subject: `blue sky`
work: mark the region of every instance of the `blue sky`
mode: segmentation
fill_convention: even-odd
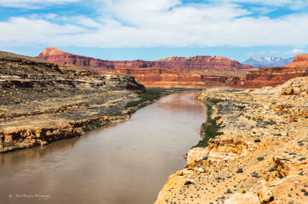
[[[251,56],[275,56],[288,57],[299,53],[308,52],[308,0],[172,0],[38,0],[0,0],[0,50],[10,51],[22,54],[36,56],[44,47],[57,47],[69,52],[107,59],[145,59],[150,60],[170,56],[217,55],[227,56],[239,60],[243,60]]]

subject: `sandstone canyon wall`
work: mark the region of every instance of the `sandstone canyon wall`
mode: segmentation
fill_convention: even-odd
[[[273,86],[276,85],[281,84],[288,80],[296,77],[307,76],[308,76],[308,54],[303,54],[301,55],[295,56],[292,62],[285,67],[273,68],[262,69],[250,71],[246,76],[245,78],[245,82],[246,86],[251,87],[257,86],[260,84],[264,84]]]
[[[307,76],[308,68],[308,63],[303,63],[307,58],[304,56],[295,59],[289,66],[280,68],[269,68],[260,70],[254,69],[251,66],[242,64],[237,61],[229,59],[225,57],[211,56],[181,57],[171,57],[155,61],[131,60],[133,61],[114,61],[102,60],[89,57],[81,56],[65,52],[55,48],[48,48],[38,55],[39,58],[55,63],[67,68],[82,69],[88,70],[100,73],[106,73],[132,75],[141,83],[148,87],[180,87],[193,88],[217,86],[248,87],[257,87],[277,85],[282,83],[294,77]]]

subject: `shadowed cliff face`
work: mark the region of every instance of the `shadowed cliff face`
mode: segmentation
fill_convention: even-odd
[[[308,71],[308,63],[302,60],[307,58],[302,56],[297,58],[286,68],[269,68],[260,70],[254,69],[248,65],[244,65],[236,61],[224,57],[210,56],[199,56],[187,58],[185,57],[171,57],[155,61],[144,61],[140,60],[128,61],[109,61],[71,54],[54,48],[46,48],[38,57],[48,61],[53,62],[70,69],[75,69],[88,70],[100,73],[112,73],[130,75],[134,76],[141,83],[148,87],[183,87],[194,88],[220,86],[243,87],[254,87],[271,86],[281,84],[289,79],[302,76],[306,76]]]

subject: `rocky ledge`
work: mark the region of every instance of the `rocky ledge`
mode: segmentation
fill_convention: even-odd
[[[0,52],[0,152],[5,152],[13,150],[31,147],[38,145],[45,145],[53,141],[82,135],[87,131],[103,126],[109,125],[113,123],[125,120],[137,109],[159,95],[159,94],[150,94],[144,89],[143,85],[138,84],[133,77],[108,75],[98,75],[85,71],[78,71],[63,69],[57,65],[51,63],[47,63],[33,58],[26,57],[4,52]]]
[[[253,204],[266,203],[285,204],[308,203],[308,76],[291,80],[276,88],[266,87],[261,89],[249,90],[219,89],[209,89],[200,95],[200,99],[208,105],[208,121],[204,126],[205,136],[198,146],[190,150],[187,155],[187,164],[184,169],[178,171],[170,177],[158,196],[156,204],[170,203],[175,204],[183,203],[216,204],[224,203],[229,204]],[[213,138],[207,137],[216,136]]]

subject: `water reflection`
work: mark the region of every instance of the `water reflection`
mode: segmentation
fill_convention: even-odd
[[[37,160],[45,156],[47,156],[53,152],[57,152],[66,151],[73,148],[78,141],[78,138],[73,138],[64,141],[60,141],[49,145],[48,146],[36,147],[33,149],[27,149],[20,151],[4,153],[5,154],[0,154],[0,167],[3,168],[3,167],[11,165],[11,164],[16,165],[25,161],[29,159],[33,160]]]
[[[199,114],[200,112],[200,102],[196,100],[196,94],[188,93],[182,93],[180,94],[175,94],[169,97],[164,98],[160,100],[158,104],[159,106],[160,107],[165,109],[169,111],[176,112],[180,111],[196,113]]]
[[[185,152],[199,141],[199,130],[204,117],[202,106],[194,100],[194,93],[183,93],[168,96],[134,114],[131,120],[116,126],[93,132],[79,139],[72,139],[55,143],[43,148],[37,148],[0,155],[1,166],[0,171],[0,203],[27,203],[31,204],[40,203],[92,203],[123,204],[127,203],[140,204],[153,203],[159,191],[169,175],[185,165],[184,156]],[[34,197],[35,194],[43,196]]]

